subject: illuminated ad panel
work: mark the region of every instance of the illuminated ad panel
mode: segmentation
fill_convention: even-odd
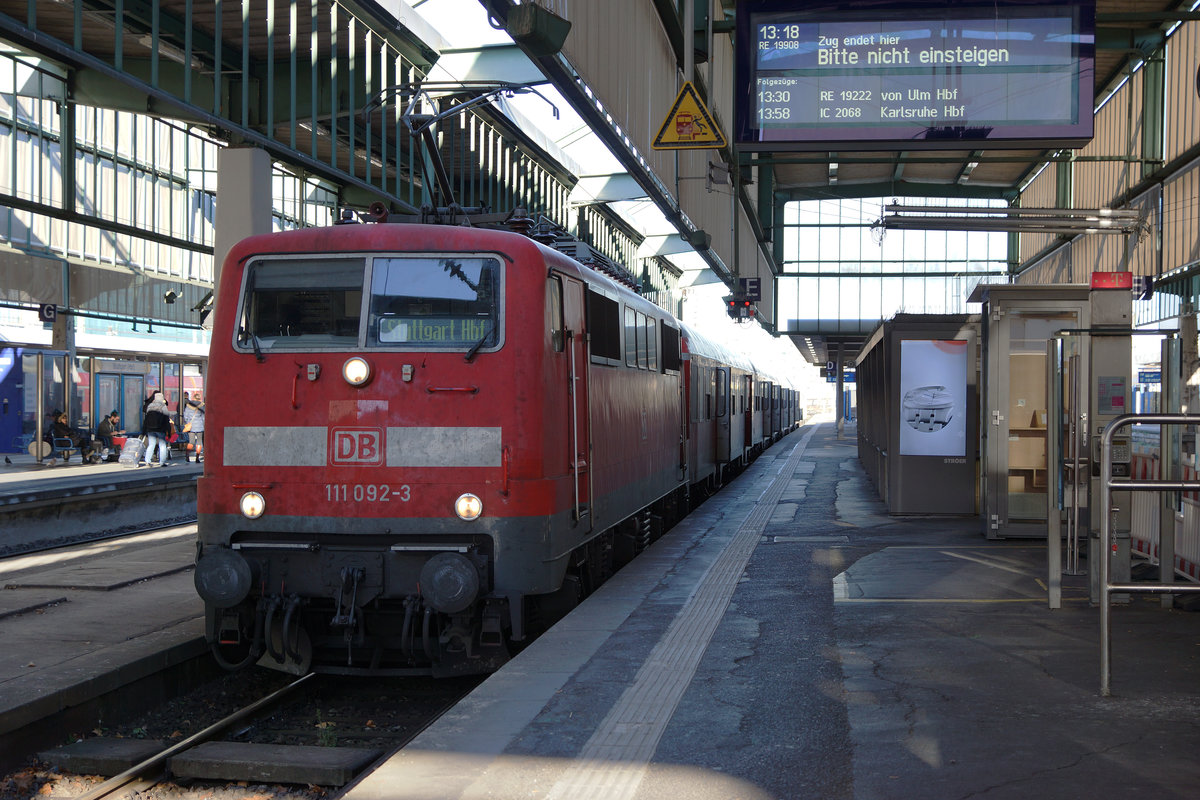
[[[882,146],[910,149],[976,149],[982,147],[1079,147],[1093,136],[1094,2],[951,4],[939,7],[881,4],[862,11],[838,10],[829,4],[747,0],[738,4],[737,18],[736,134],[739,146],[746,150],[831,150],[878,149]]]
[[[967,383],[968,342],[964,340],[902,340],[900,356],[900,455],[965,457],[966,452]]]

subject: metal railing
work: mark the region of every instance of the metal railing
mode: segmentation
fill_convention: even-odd
[[[1130,414],[1116,417],[1105,428],[1101,439],[1100,522],[1100,538],[1102,553],[1099,559],[1101,666],[1100,692],[1102,696],[1111,696],[1111,592],[1165,594],[1200,593],[1200,584],[1180,584],[1164,580],[1159,582],[1115,583],[1110,582],[1112,553],[1116,546],[1116,540],[1112,528],[1112,491],[1200,491],[1200,481],[1142,480],[1113,480],[1112,455],[1114,433],[1120,428],[1135,424],[1144,424],[1165,426],[1200,425],[1200,415],[1182,414]],[[1174,576],[1174,558],[1172,563],[1160,564],[1160,574],[1172,580]]]

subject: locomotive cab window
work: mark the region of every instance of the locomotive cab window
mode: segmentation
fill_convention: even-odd
[[[563,290],[561,280],[556,276],[549,279],[547,286],[547,299],[546,308],[552,345],[555,352],[563,352],[565,348],[565,327],[563,313]]]
[[[244,349],[313,349],[354,347],[358,341],[364,267],[364,259],[290,258],[286,259],[266,259],[252,263],[248,268],[237,344]]]
[[[497,349],[501,343],[501,264],[493,257],[451,256],[412,256],[377,257],[372,264],[367,345],[413,349]]]

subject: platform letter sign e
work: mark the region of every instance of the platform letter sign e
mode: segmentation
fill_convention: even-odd
[[[330,432],[330,463],[334,465],[357,466],[382,466],[384,458],[384,431],[379,428],[332,428]]]

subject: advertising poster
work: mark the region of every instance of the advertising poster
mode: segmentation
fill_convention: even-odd
[[[902,340],[900,355],[900,455],[965,457],[966,453],[966,421],[968,342],[964,340]]]

